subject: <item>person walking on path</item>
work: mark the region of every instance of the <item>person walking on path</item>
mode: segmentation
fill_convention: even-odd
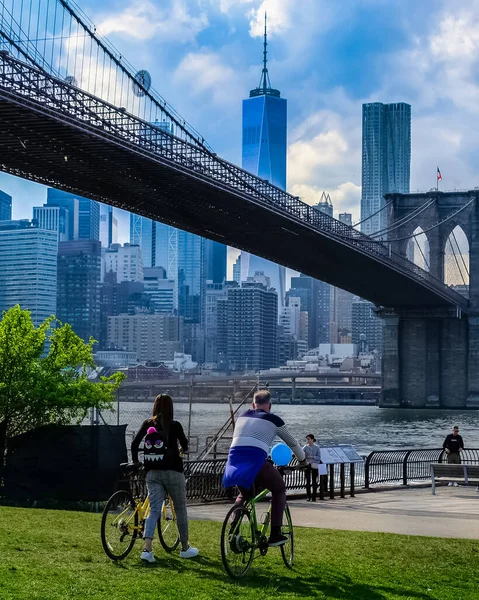
[[[318,482],[318,473],[320,458],[320,448],[315,444],[316,440],[313,434],[308,434],[306,437],[307,444],[303,448],[309,467],[305,472],[306,480],[307,501],[311,501],[316,502]]]
[[[464,443],[462,438],[459,434],[459,428],[456,424],[452,429],[453,430],[452,434],[447,435],[443,444],[443,448],[445,449],[447,457],[447,464],[461,464],[461,458],[460,454],[464,449]],[[458,486],[457,482],[451,482],[447,485],[452,486]]]
[[[150,512],[145,524],[144,539],[144,549],[141,555],[141,559],[152,563],[156,562],[153,552],[152,543],[158,520],[161,514],[165,494],[168,493],[174,504],[181,545],[180,558],[192,558],[198,555],[198,550],[190,546],[188,542],[188,523],[186,503],[186,485],[183,470],[183,462],[179,452],[179,445],[185,453],[188,449],[188,441],[184,433],[182,425],[177,421],[173,420],[173,400],[168,394],[160,394],[155,399],[152,417],[144,422],[132,442],[131,446],[132,460],[137,463],[140,443],[145,437],[144,448],[144,466],[146,473],[146,481],[150,503]]]

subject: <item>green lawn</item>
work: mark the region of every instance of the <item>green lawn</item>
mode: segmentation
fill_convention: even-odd
[[[288,571],[283,565],[279,549],[272,549],[265,558],[258,558],[246,578],[238,583],[230,581],[222,569],[219,547],[220,524],[205,522],[191,522],[191,542],[200,549],[201,557],[187,561],[164,553],[156,542],[158,566],[143,566],[138,558],[142,547],[138,541],[129,558],[120,564],[112,563],[103,553],[99,535],[100,515],[76,512],[0,507],[0,598],[17,600],[102,599],[114,600],[213,599],[291,599],[304,598],[370,600],[395,599],[424,599],[479,600],[479,541],[445,539],[296,528],[296,565],[294,571]]]

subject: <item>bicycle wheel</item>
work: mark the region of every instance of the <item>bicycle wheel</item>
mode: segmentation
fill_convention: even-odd
[[[133,498],[129,492],[121,490],[113,494],[108,501],[103,512],[101,524],[101,537],[102,545],[108,557],[114,560],[119,560],[123,559],[128,555],[132,548],[138,535],[138,515],[135,502]]]
[[[288,541],[281,546],[281,552],[284,563],[287,567],[291,569],[294,563],[294,536],[292,520],[290,510],[288,505],[286,505],[283,515],[282,530],[282,534],[288,537]]]
[[[167,496],[164,501],[161,514],[157,524],[158,533],[160,542],[166,552],[173,552],[178,546],[180,541],[176,518],[176,514],[174,510],[174,506],[172,500]]]
[[[233,506],[227,514],[223,523],[221,535],[221,556],[224,567],[229,576],[235,579],[239,579],[245,575],[249,569],[253,560],[255,548],[255,534],[252,520],[249,511],[243,507],[239,507]]]

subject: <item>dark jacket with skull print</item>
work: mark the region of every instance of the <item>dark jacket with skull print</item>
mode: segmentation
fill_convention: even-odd
[[[184,453],[188,448],[188,441],[185,435],[181,423],[172,420],[167,437],[164,433],[159,422],[148,419],[142,425],[132,442],[131,446],[132,460],[138,462],[138,453],[141,442],[145,437],[145,442],[143,448],[143,457],[145,470],[155,469],[162,470],[173,470],[179,472],[183,472],[183,462],[179,450],[179,444]],[[155,428],[157,432],[147,433],[151,428]]]

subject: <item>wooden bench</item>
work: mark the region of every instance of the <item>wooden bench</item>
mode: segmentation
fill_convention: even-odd
[[[436,481],[445,481],[452,482],[457,481],[464,482],[467,486],[471,481],[479,485],[479,465],[458,464],[436,463],[431,463],[431,471],[432,495],[435,495],[435,485]]]

